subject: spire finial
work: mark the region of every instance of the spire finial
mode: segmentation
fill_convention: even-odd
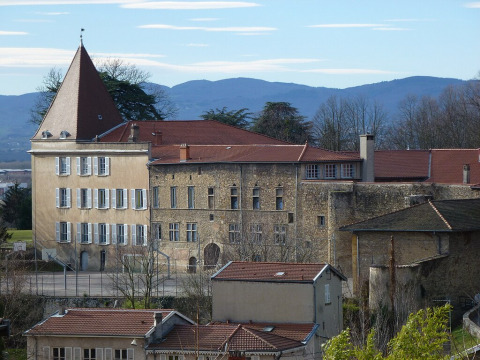
[[[83,45],[83,33],[85,29],[83,28],[81,28],[80,39],[80,43],[82,47]]]

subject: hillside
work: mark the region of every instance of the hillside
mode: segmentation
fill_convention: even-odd
[[[376,101],[382,104],[393,120],[399,102],[407,95],[412,94],[419,96],[427,95],[437,97],[446,86],[459,84],[464,81],[456,79],[425,77],[416,76],[408,78],[360,86],[344,89],[338,89],[319,87],[313,87],[291,83],[269,82],[261,80],[246,78],[238,78],[215,81],[197,80],[177,85],[171,88],[155,84],[147,84],[152,88],[160,87],[168,94],[179,109],[176,119],[194,120],[200,119],[200,115],[211,109],[226,107],[231,110],[245,108],[254,113],[261,111],[266,102],[286,101],[290,103],[309,119],[313,117],[319,106],[332,95],[340,97],[347,97],[361,95]],[[8,96],[0,95],[0,142],[4,145],[0,150],[0,161],[28,160],[29,156],[26,152],[30,147],[29,140],[35,131],[35,126],[29,122],[30,111],[35,101],[36,92],[17,96]]]

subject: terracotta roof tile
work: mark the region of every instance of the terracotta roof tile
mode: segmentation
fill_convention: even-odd
[[[157,309],[143,310],[111,309],[73,308],[71,309],[66,309],[66,313],[62,316],[57,314],[50,317],[36,325],[26,332],[26,335],[62,335],[66,334],[73,335],[96,336],[144,336],[154,325],[154,313],[161,312],[164,318],[174,310]]]
[[[381,150],[379,151],[375,151],[375,178],[385,180],[392,179],[409,180],[424,180],[428,178],[429,166],[429,150]]]
[[[463,165],[470,164],[470,184],[475,184],[480,183],[480,166],[479,149],[435,149],[431,150],[432,156],[432,167],[431,176],[429,182],[453,184],[463,184]]]
[[[270,262],[240,262],[234,261],[229,263],[212,277],[212,280],[234,280],[257,281],[280,282],[294,281],[297,282],[312,282],[319,273],[328,265],[319,263],[292,263]]]

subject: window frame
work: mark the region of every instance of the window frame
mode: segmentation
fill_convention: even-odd
[[[277,187],[275,190],[276,195],[275,202],[275,209],[278,211],[284,210],[284,206],[283,193],[284,190],[283,187]]]
[[[197,242],[198,238],[197,225],[198,224],[193,222],[189,222],[187,223],[186,224],[186,241],[189,242],[193,242],[191,243]]]
[[[92,173],[92,158],[90,157],[78,157],[76,158],[77,164],[77,175],[82,176],[90,176]]]
[[[320,168],[319,164],[306,164],[305,167],[305,179],[310,180],[316,180],[320,179],[321,175],[320,172]]]
[[[239,208],[239,196],[238,187],[234,186],[233,186],[231,187],[230,188],[230,209],[233,210],[238,210]]]
[[[251,242],[254,244],[262,244],[263,238],[263,224],[259,224],[257,223],[255,224],[251,224],[250,226]]]
[[[70,161],[70,157],[62,156],[60,157],[56,157],[55,160],[55,171],[56,175],[61,176],[66,176],[70,175],[71,171]]]
[[[283,224],[275,224],[274,227],[274,243],[278,245],[284,245],[286,244],[287,236],[287,225]]]
[[[179,223],[177,222],[172,222],[174,223],[169,223],[169,241],[172,242],[177,242],[180,240],[179,227]]]
[[[147,201],[147,190],[145,189],[132,189],[131,192],[132,208],[135,210],[143,210],[147,209],[148,206]]]
[[[237,223],[233,223],[229,224],[229,243],[233,244],[237,244],[241,242],[240,225]]]
[[[171,186],[170,189],[170,208],[172,209],[176,209],[177,207],[177,187],[175,186]]]
[[[324,164],[324,178],[327,179],[336,179],[337,177],[337,164],[333,163],[327,163],[329,164]]]
[[[55,228],[56,236],[56,242],[61,243],[70,243],[71,241],[71,224],[70,222],[60,221],[55,223],[56,230]]]
[[[195,209],[195,187],[193,186],[188,186],[187,189],[187,208],[190,209]]]
[[[353,179],[355,176],[355,167],[353,163],[341,163],[340,168],[341,178],[344,179]]]
[[[214,187],[208,187],[207,194],[208,197],[207,204],[208,209],[214,209],[215,207],[215,194]]]
[[[153,188],[152,186],[152,208],[158,209],[160,207],[159,198],[159,188],[158,186],[154,186]]]
[[[259,210],[261,209],[260,198],[260,188],[258,187],[254,187],[252,190],[252,209],[255,210]]]

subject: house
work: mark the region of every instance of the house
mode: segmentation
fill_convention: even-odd
[[[27,355],[29,359],[38,360],[81,359],[126,360],[146,360],[144,348],[151,342],[160,339],[176,325],[194,324],[194,322],[183,315],[173,310],[159,309],[140,310],[124,309],[86,308],[65,308],[55,313],[25,332],[24,334],[27,338]]]
[[[321,344],[341,331],[343,326],[342,293],[342,281],[347,279],[329,264],[299,263],[248,262],[230,262],[212,276],[212,322],[207,325],[176,325],[163,341],[154,341],[147,346],[147,354],[172,359],[178,356],[178,359],[209,359],[225,357],[239,359],[288,359],[321,358]]]
[[[342,227],[340,230],[351,233],[353,281],[357,292],[368,280],[371,292],[370,297],[373,302],[378,302],[388,300],[389,266],[393,258],[399,283],[410,282],[414,297],[418,304],[431,304],[436,301],[449,301],[457,311],[462,309],[466,300],[474,297],[480,287],[480,281],[475,271],[480,255],[480,199],[463,199],[461,200],[434,200]]]

